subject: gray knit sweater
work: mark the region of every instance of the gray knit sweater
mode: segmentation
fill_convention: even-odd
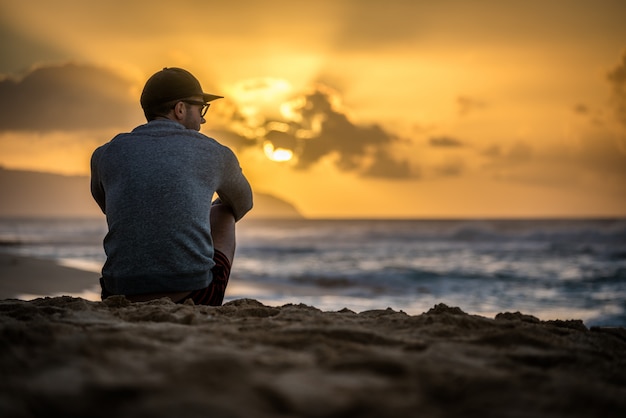
[[[230,206],[238,221],[252,208],[252,191],[233,152],[213,139],[171,120],[156,120],[136,128],[130,133],[121,134],[94,151],[91,161],[91,193],[106,216],[109,230],[104,240],[104,247],[107,258],[102,273],[105,287],[109,293],[129,295],[147,293],[189,291],[206,287],[212,280],[211,269],[214,265],[213,256],[214,252],[209,220],[211,201],[216,192],[222,202]]]

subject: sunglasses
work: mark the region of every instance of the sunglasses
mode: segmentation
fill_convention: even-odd
[[[187,100],[181,100],[185,103],[192,105],[196,105],[201,106],[201,115],[203,118],[206,114],[210,106],[210,103],[206,103],[201,101]]]

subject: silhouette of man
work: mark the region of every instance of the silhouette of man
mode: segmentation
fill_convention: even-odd
[[[91,193],[107,218],[108,232],[103,241],[107,257],[100,281],[103,299],[113,295],[124,295],[132,301],[145,301],[168,296],[176,303],[191,298],[194,303],[217,306],[222,304],[235,252],[235,225],[252,207],[252,190],[233,151],[199,132],[211,101],[223,97],[204,93],[198,80],[188,71],[178,68],[165,68],[147,79],[140,101],[148,122],[127,133],[121,133],[94,151],[91,160]],[[219,197],[212,201],[215,194]]]

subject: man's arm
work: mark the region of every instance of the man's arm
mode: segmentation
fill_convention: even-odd
[[[94,199],[101,209],[106,215],[105,198],[105,193],[101,183],[98,171],[98,162],[100,155],[98,148],[93,154],[91,160],[91,193]]]
[[[236,221],[240,220],[253,206],[253,195],[251,187],[248,181],[244,175],[237,159],[232,151],[228,149],[226,162],[224,171],[222,174],[222,183],[217,192],[220,202],[230,207],[232,211]]]

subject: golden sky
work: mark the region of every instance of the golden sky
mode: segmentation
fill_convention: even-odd
[[[626,2],[619,0],[486,0],[478,1],[366,0],[272,1],[240,0],[233,2],[198,0],[160,1],[0,0],[0,166],[68,174],[87,174],[91,151],[120,131],[127,131],[144,122],[138,99],[145,80],[164,66],[186,67],[200,79],[205,91],[227,96],[212,106],[202,131],[234,149],[254,189],[291,202],[307,217],[487,217],[626,216]]]

